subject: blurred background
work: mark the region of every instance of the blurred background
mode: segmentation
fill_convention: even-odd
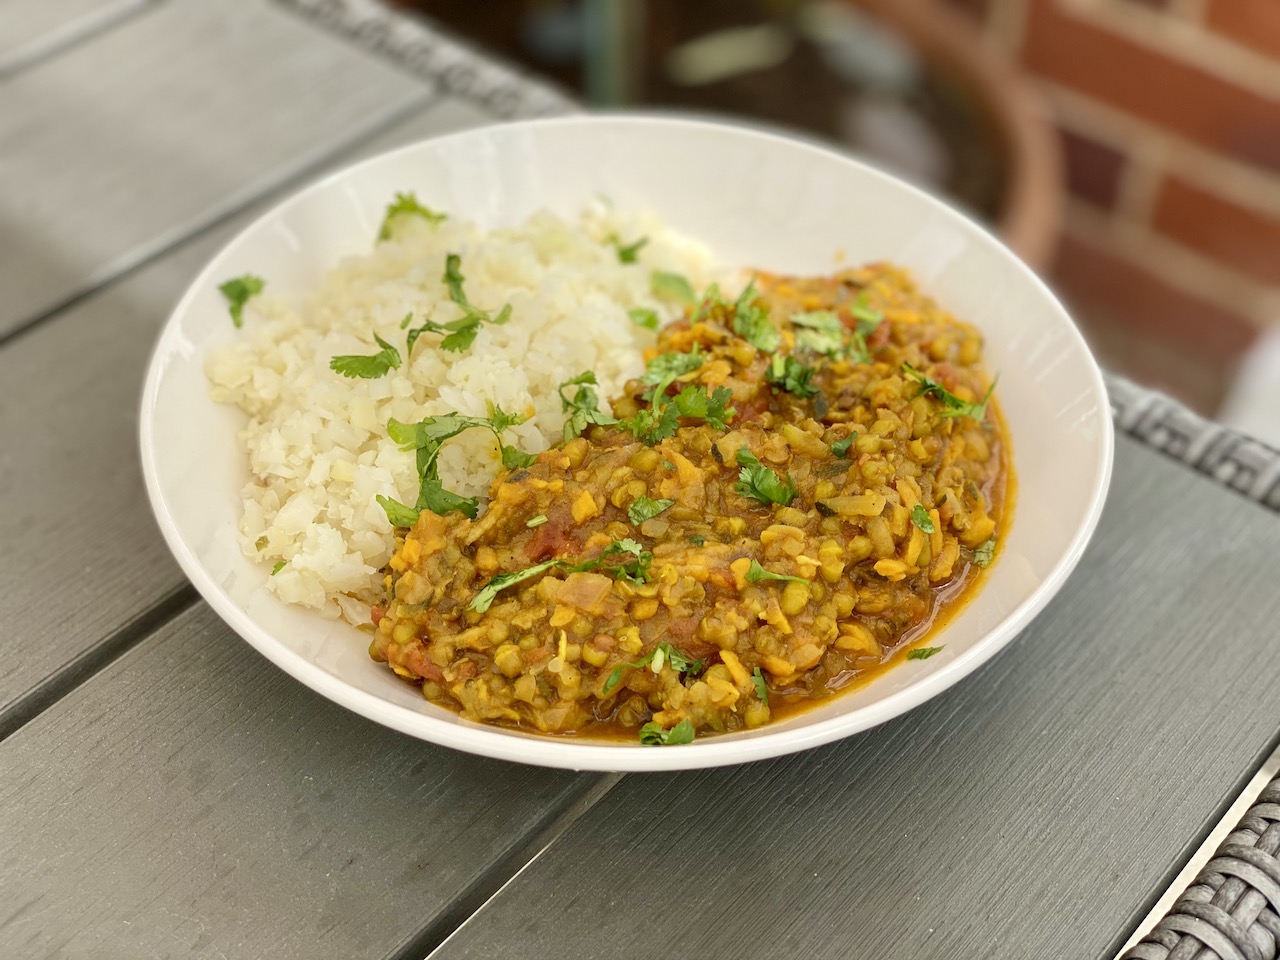
[[[522,0],[393,0],[564,85],[593,106],[677,106],[764,119],[836,142],[955,201],[997,231],[1067,299],[1104,365],[1177,397],[1197,409],[1280,445],[1280,339],[1267,332],[1280,327],[1280,0]]]

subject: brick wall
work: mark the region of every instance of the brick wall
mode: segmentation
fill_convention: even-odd
[[[1280,0],[949,0],[981,21],[986,41],[1015,58],[1035,79],[1058,118],[1071,198],[1052,279],[1074,309],[1103,362],[1213,413],[1240,358],[1264,327],[1280,327]]]

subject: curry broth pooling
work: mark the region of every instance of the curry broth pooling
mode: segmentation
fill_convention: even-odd
[[[670,383],[659,375],[632,381],[611,407],[622,424],[600,424],[540,455],[531,466],[499,475],[479,519],[423,511],[389,563],[387,604],[377,609],[371,655],[422,687],[425,697],[473,719],[561,734],[661,733],[692,728],[701,735],[759,727],[782,705],[827,695],[867,676],[954,604],[988,559],[1005,511],[1005,438],[1000,418],[984,408],[992,384],[982,368],[982,336],[923,296],[900,268],[877,264],[823,278],[756,276],[757,292],[730,303],[712,295],[661,333],[656,354],[697,354],[701,362],[668,357],[650,365],[680,371]],[[493,578],[537,566],[530,576],[476,600]],[[719,397],[721,418],[700,402]]]

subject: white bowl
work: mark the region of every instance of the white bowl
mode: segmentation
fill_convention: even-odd
[[[478,129],[405,147],[329,176],[275,207],[232,240],[194,280],[160,335],[146,382],[141,414],[141,449],[148,492],[163,534],[181,566],[210,605],[261,654],[311,688],[365,717],[425,740],[492,757],[563,768],[630,771],[698,768],[761,759],[823,744],[882,723],[949,687],[999,651],[1046,605],[1077,563],[1098,520],[1110,477],[1114,437],[1101,374],[1068,314],[1035,275],[985,230],[937,200],[885,174],[815,145],[756,129],[671,117],[605,116],[533,121]],[[515,224],[542,207],[573,214],[600,191],[622,206],[654,209],[675,228],[706,241],[723,264],[795,273],[830,272],[839,251],[847,264],[886,259],[911,267],[923,288],[987,335],[989,369],[1000,372],[998,397],[1011,433],[1018,489],[1014,520],[981,592],[933,641],[944,649],[931,659],[905,662],[868,684],[790,719],[750,732],[713,737],[675,748],[544,737],[470,722],[436,706],[367,655],[367,637],[351,627],[276,601],[264,588],[267,572],[244,557],[235,537],[247,464],[235,438],[243,414],[210,400],[202,362],[210,348],[235,336],[217,283],[248,271],[268,278],[273,293],[300,297],[340,257],[370,249],[386,203],[397,190],[414,190],[423,202],[489,226]]]

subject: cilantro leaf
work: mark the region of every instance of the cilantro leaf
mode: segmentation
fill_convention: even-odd
[[[765,569],[757,560],[753,559],[744,578],[749,583],[755,583],[765,580],[790,581],[809,585],[810,580],[796,576],[775,573]]]
[[[526,453],[511,445],[501,444],[500,449],[501,461],[504,467],[512,470],[527,467],[534,463],[538,457],[534,454]]]
[[[985,568],[989,566],[993,560],[996,543],[995,537],[989,539],[977,547],[974,553],[974,562],[980,567]]]
[[[568,442],[575,437],[580,435],[590,424],[609,425],[616,424],[618,420],[599,409],[598,398],[593,386],[597,385],[597,380],[593,371],[586,371],[578,376],[560,384],[558,390],[562,404],[562,411],[569,414],[564,426],[564,442]],[[564,389],[577,386],[577,391],[570,397],[565,396]]]
[[[632,264],[637,262],[639,251],[650,242],[648,237],[642,237],[630,244],[624,244],[616,234],[611,234],[608,240],[615,248],[619,262],[625,264]]]
[[[671,499],[653,499],[644,494],[635,499],[627,509],[628,516],[632,523],[637,526],[658,515],[670,507],[674,505],[675,501]]]
[[[931,657],[942,650],[943,646],[935,647],[921,647],[910,650],[906,655],[906,659],[911,660],[923,660]]]
[[[420,484],[419,494],[416,504],[417,511],[425,509],[442,516],[453,511],[461,512],[469,519],[474,520],[478,513],[478,499],[465,497],[445,489],[439,478],[423,478]]]
[[[770,383],[801,398],[811,398],[821,391],[811,383],[816,372],[815,368],[801,363],[791,355],[784,356],[779,354],[774,356],[766,373],[766,379]]]
[[[734,315],[732,323],[733,332],[749,342],[759,350],[767,354],[773,353],[781,343],[781,334],[768,317],[768,309],[760,305],[761,301],[755,296],[753,280],[739,297],[734,306]]]
[[[944,408],[940,415],[944,417],[969,417],[976,420],[982,420],[985,416],[987,404],[998,381],[998,376],[993,380],[980,402],[975,403],[963,400],[915,368],[910,363],[904,362],[902,366],[906,373],[922,385],[917,395],[932,395],[940,401]]]
[[[481,588],[468,606],[468,609],[483,613],[489,609],[498,593],[509,587],[534,577],[562,564],[562,560],[552,559],[517,571],[495,575]]]
[[[928,510],[920,503],[916,503],[912,508],[910,512],[910,518],[913,524],[920,529],[923,533],[931,535],[935,533],[936,527],[934,522]]]
[[[420,510],[410,507],[394,499],[377,494],[376,500],[384,509],[389,520],[394,526],[410,528],[416,523]]]
[[[415,215],[421,217],[434,226],[448,219],[445,214],[438,213],[420,204],[413,192],[397,192],[392,202],[387,205],[377,238],[379,242],[386,241],[392,237],[392,225],[395,218],[404,215]]]
[[[685,717],[668,731],[655,721],[651,721],[640,728],[639,735],[640,743],[646,745],[680,745],[692,743],[695,738],[694,726],[690,718]]]
[[[648,385],[659,385],[665,382],[667,386],[676,379],[697,369],[702,366],[706,358],[700,351],[697,345],[691,352],[673,351],[659,354],[647,363],[645,372],[640,379],[641,383]]]
[[[658,270],[653,270],[650,276],[650,285],[652,294],[660,299],[675,300],[691,305],[695,303],[696,296],[687,278],[680,274]]]
[[[674,398],[666,397],[667,390],[676,379],[700,367],[706,358],[695,348],[691,353],[670,352],[659,355],[649,362],[640,382],[653,386],[649,408],[643,408],[632,417],[619,421],[619,425],[650,446],[675,434],[680,417],[702,418],[717,429],[724,429],[727,421],[737,412],[727,404],[732,398],[731,390],[721,387],[708,396],[705,387],[689,385]]]
[[[510,319],[512,308],[508,303],[496,315],[476,307],[467,299],[464,289],[465,278],[461,272],[461,259],[459,255],[451,253],[446,255],[445,272],[442,278],[451,299],[463,312],[463,317],[442,325],[429,320],[409,333],[409,350],[421,334],[427,332],[447,333],[439,345],[442,349],[452,352],[462,352],[473,344],[483,324],[503,325]]]
[[[762,464],[746,447],[737,450],[736,459],[741,468],[739,480],[733,489],[742,496],[756,499],[767,504],[789,505],[797,493],[796,485],[789,474],[784,482],[776,472]]]
[[[526,520],[525,527],[532,529],[540,526],[548,522],[549,518],[544,514],[538,514]]]
[[[620,580],[641,584],[648,582],[648,573],[653,557],[652,553],[630,538],[612,541],[596,559],[564,567],[569,572],[599,571]]]
[[[404,423],[391,417],[387,424],[388,435],[406,452],[416,451],[420,485],[419,495],[414,509],[391,501],[399,510],[396,515],[403,518],[409,511],[427,509],[441,515],[457,510],[473,520],[478,514],[478,499],[461,496],[445,489],[439,479],[437,461],[443,443],[467,429],[481,427],[491,430],[497,439],[503,464],[509,469],[527,465],[536,458],[502,442],[502,431],[525,421],[523,415],[506,413],[497,404],[490,404],[488,417],[471,417],[454,413],[426,418],[416,423]],[[404,525],[391,515],[393,509],[380,496],[379,500],[394,524]]]
[[[793,314],[790,318],[792,324],[803,328],[796,333],[796,346],[830,357],[837,357],[844,349],[844,340],[845,328],[839,317],[833,311],[823,310]]]
[[[836,441],[831,444],[832,453],[836,456],[845,459],[851,446],[856,439],[858,435],[855,431],[844,439]]]
[[[270,575],[275,576],[287,565],[287,561],[282,560],[274,564]]]
[[[343,355],[332,357],[329,368],[345,377],[350,378],[376,379],[401,366],[401,357],[397,349],[375,333],[374,338],[383,349],[372,355]]]
[[[627,310],[628,316],[633,324],[655,332],[660,327],[660,320],[656,311],[649,308],[638,307]]]
[[[602,688],[602,695],[607,695],[620,683],[625,670],[649,667],[655,675],[659,674],[663,666],[669,664],[675,671],[691,676],[698,676],[705,667],[705,659],[693,660],[670,644],[663,641],[647,654],[634,662],[620,664],[613,669]]]
[[[758,666],[753,669],[752,679],[758,699],[764,703],[768,704],[768,690],[766,682]]]
[[[710,395],[702,385],[690,385],[672,398],[669,406],[676,408],[680,417],[697,418],[704,420],[715,429],[725,430],[728,422],[736,413],[736,409],[728,405],[732,398],[732,391],[726,387],[717,387]]]
[[[689,536],[688,541],[695,546],[700,547],[705,545],[706,539],[699,535]]]
[[[883,321],[884,317],[883,312],[870,306],[867,301],[867,295],[864,290],[856,299],[850,311],[857,323],[858,331],[864,335],[870,335]]]
[[[259,277],[248,273],[240,277],[231,279],[221,284],[218,288],[228,303],[230,315],[236,328],[241,328],[243,323],[243,310],[246,303],[252,298],[262,292],[265,286],[265,281]]]

